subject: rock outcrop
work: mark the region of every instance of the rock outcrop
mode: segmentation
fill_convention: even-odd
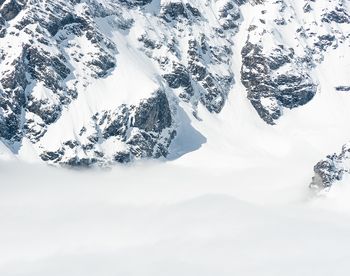
[[[64,141],[62,146],[54,151],[44,151],[41,155],[42,159],[52,164],[57,163],[62,165],[85,166],[90,166],[96,164],[108,165],[115,161],[119,163],[127,163],[135,159],[146,158],[155,158],[166,157],[168,153],[168,146],[176,134],[176,131],[173,126],[174,123],[169,103],[164,91],[156,91],[153,96],[140,102],[139,106],[131,105],[122,105],[115,110],[102,111],[92,116],[88,125],[81,126],[77,139]]]
[[[342,151],[338,154],[335,153],[331,155],[329,155],[324,159],[317,163],[314,167],[314,172],[315,174],[309,187],[313,190],[319,191],[326,190],[330,189],[332,185],[339,181],[343,179],[344,175],[350,174],[350,144],[346,144],[342,147]]]

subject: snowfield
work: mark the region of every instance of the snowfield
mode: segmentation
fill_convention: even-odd
[[[1,219],[0,236],[0,276],[21,275],[25,276],[128,275],[283,275],[346,275],[349,270],[350,218],[350,206],[346,198],[350,193],[349,187],[339,184],[326,196],[316,198],[310,194],[304,182],[308,180],[296,172],[304,167],[304,161],[288,169],[283,163],[268,163],[260,168],[220,169],[202,169],[174,163],[160,164],[137,164],[132,167],[114,169],[106,171],[79,171],[56,169],[38,165],[30,165],[14,162],[0,163],[0,215]]]

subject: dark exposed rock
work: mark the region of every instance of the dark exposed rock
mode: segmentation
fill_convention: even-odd
[[[268,55],[263,54],[262,47],[258,45],[253,44],[248,41],[242,50],[242,56],[243,60],[241,72],[241,80],[243,84],[247,89],[248,93],[248,98],[262,119],[269,124],[275,124],[275,121],[282,115],[282,111],[284,107],[291,109],[305,104],[312,99],[316,92],[316,86],[309,75],[303,71],[301,62],[295,57],[294,52],[290,49],[286,49],[280,45],[277,47]],[[287,72],[279,73],[279,69],[286,66],[290,68]]]
[[[334,43],[336,40],[334,35],[330,35],[328,34],[326,35],[318,36],[318,40],[315,44],[315,48],[316,46],[320,51],[324,51],[325,50],[330,46],[334,45]]]
[[[186,3],[186,6],[185,4],[187,10],[189,11],[192,16],[196,17],[200,17],[201,15],[201,14],[198,9],[194,7],[188,3]]]
[[[56,162],[60,161],[64,153],[61,149],[55,152],[46,151],[42,154],[40,156],[43,161],[52,161]]]
[[[60,83],[63,79],[67,78],[70,73],[70,69],[65,65],[66,61],[65,57],[63,55],[57,56],[52,56],[52,54],[41,49],[36,48],[28,46],[24,46],[24,63],[27,64],[27,69],[33,79],[44,82],[47,87],[55,91],[62,89]]]
[[[20,123],[20,121],[19,117],[12,113],[12,114],[9,115],[5,117],[0,117],[0,136],[5,139],[11,141],[19,141],[21,138],[22,133],[19,127]]]
[[[322,21],[325,22],[329,23],[334,22],[340,24],[346,23],[350,23],[350,16],[343,7],[336,7],[335,10],[333,10],[329,12],[324,14],[323,17]]]
[[[342,180],[344,174],[349,174],[350,172],[348,168],[345,164],[350,158],[350,149],[349,145],[344,145],[340,154],[335,154],[327,156],[325,159],[317,163],[314,167],[314,172],[315,174],[309,187],[314,190],[319,191],[330,188],[335,182]]]
[[[149,48],[149,49],[153,50],[157,48],[161,48],[161,45],[155,41],[149,38],[148,38],[145,34],[138,38],[140,39],[137,39],[141,42],[143,42],[145,48]]]
[[[15,18],[26,4],[27,0],[11,0],[7,2],[4,6],[0,7],[0,14],[5,20],[9,21]]]
[[[338,86],[334,88],[337,90],[335,91],[342,91],[346,92],[350,91],[350,86]]]
[[[29,97],[28,99],[28,103],[27,110],[39,116],[43,120],[45,124],[51,124],[57,120],[57,119],[60,115],[62,111],[62,106],[59,104],[50,105],[48,101],[49,100],[36,100],[33,98]]]
[[[315,189],[320,189],[320,190],[331,187],[334,182],[338,180],[341,180],[343,175],[343,170],[338,167],[337,164],[335,156],[330,156],[325,160],[323,160],[316,164],[314,168],[315,175],[312,180],[312,183],[310,184],[310,188]]]
[[[312,7],[311,7],[310,3],[306,3],[303,8],[303,11],[306,13],[308,13],[312,11]]]
[[[165,74],[163,77],[167,80],[168,84],[170,87],[175,89],[181,87],[187,87],[191,86],[191,80],[189,74],[184,66],[180,65],[176,65],[174,70],[173,72],[169,74]]]
[[[66,165],[74,167],[90,167],[98,162],[98,160],[94,158],[82,158],[74,157],[63,163]]]
[[[21,123],[22,114],[23,110],[22,109],[26,102],[25,95],[25,91],[28,81],[26,75],[26,70],[25,66],[21,63],[14,62],[13,66],[13,70],[6,75],[2,77],[0,81],[2,86],[4,90],[2,91],[0,88],[0,137],[10,141],[18,141],[22,138]],[[7,114],[7,116],[1,116],[3,114]]]
[[[231,86],[233,79],[230,77],[226,77],[228,78],[223,77],[220,79],[216,79],[210,74],[208,74],[205,78],[202,83],[204,89],[206,89],[206,93],[201,94],[201,99],[200,99],[204,106],[206,106],[209,111],[212,112],[219,113],[222,109],[224,105],[227,96],[226,92],[222,92],[222,90],[227,92],[227,94],[230,86]]]
[[[114,157],[114,161],[116,161],[118,163],[129,163],[131,160],[131,156],[130,152],[118,152]]]
[[[139,128],[148,132],[151,131],[160,133],[164,129],[170,127],[172,122],[171,112],[167,98],[164,92],[159,91],[155,93],[155,96],[144,101],[136,108],[135,113],[135,117],[133,121],[132,126]]]
[[[143,6],[148,4],[152,2],[154,0],[119,0],[119,2],[120,2],[127,5],[129,7]]]
[[[85,19],[76,16],[72,14],[69,14],[65,16],[65,17],[54,20],[49,24],[48,23],[47,29],[49,33],[53,36],[55,36],[61,28],[62,29],[69,25],[76,24],[74,25],[78,24],[80,29],[84,29],[88,28],[88,24]]]
[[[96,55],[92,60],[86,63],[87,66],[95,67],[93,76],[96,78],[101,78],[105,77],[109,74],[110,70],[114,69],[116,65],[114,57],[111,56],[107,54],[104,55],[100,53],[101,54]]]
[[[184,4],[181,2],[170,2],[163,6],[162,7],[161,14],[162,18],[168,22],[170,22],[174,20],[182,18],[184,19],[188,19],[192,17],[197,18],[201,16],[201,14],[198,9],[192,6],[188,3]]]
[[[52,163],[57,163],[72,166],[84,166],[84,167],[101,164],[108,162],[128,163],[134,159],[145,158],[155,158],[166,157],[168,153],[168,148],[176,133],[173,126],[173,121],[169,103],[167,97],[163,91],[158,90],[149,98],[141,101],[138,106],[130,105],[122,105],[114,111],[106,111],[102,113],[95,114],[92,119],[95,124],[95,128],[92,133],[88,134],[86,128],[82,127],[80,133],[81,138],[77,140],[69,140],[63,143],[62,147],[55,151],[45,152],[41,155],[42,160]],[[99,149],[99,145],[111,140],[118,141],[119,144],[124,144],[123,148],[115,147],[112,157],[106,157]]]
[[[225,101],[233,83],[233,75],[230,71],[225,75],[212,74],[209,68],[211,64],[222,64],[229,65],[228,57],[233,53],[228,46],[217,47],[212,47],[206,43],[204,34],[202,35],[200,40],[192,39],[188,39],[187,66],[180,64],[174,63],[172,72],[162,76],[167,80],[169,86],[174,89],[183,88],[183,92],[179,95],[182,100],[188,102],[196,98],[196,101],[200,101],[210,112],[220,112],[224,105]],[[207,63],[209,58],[211,63]]]
[[[117,136],[121,137],[121,140],[125,141],[126,134],[129,124],[129,119],[131,115],[130,113],[130,109],[126,105],[122,105],[119,109],[110,116],[108,116],[110,115],[105,113],[97,124],[102,125],[106,119],[110,121],[105,129],[104,128],[103,135],[104,139],[106,139],[113,136]]]
[[[274,22],[278,25],[286,25],[287,23],[285,19],[283,18],[278,18],[280,19],[275,19]]]

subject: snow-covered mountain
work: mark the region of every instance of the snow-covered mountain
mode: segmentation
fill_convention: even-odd
[[[66,164],[76,166],[105,165],[152,158],[175,159],[187,153],[202,150],[244,156],[251,150],[253,156],[262,151],[266,152],[286,141],[297,141],[315,148],[315,163],[329,152],[335,151],[350,138],[350,131],[348,122],[350,101],[350,3],[346,0],[202,0],[0,0],[0,152],[2,156],[15,156],[27,160],[42,160],[52,164]],[[329,186],[328,171],[334,172],[334,179],[339,179],[347,169],[332,169],[345,153],[320,162],[315,167],[315,178],[312,186]]]

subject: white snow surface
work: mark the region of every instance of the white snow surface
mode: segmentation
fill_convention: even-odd
[[[0,276],[81,275],[91,276],[102,275],[263,275],[346,275],[349,270],[350,216],[348,197],[350,192],[348,183],[340,184],[325,197],[314,198],[308,194],[304,162],[287,167],[283,158],[279,164],[267,163],[263,166],[248,168],[215,169],[187,167],[172,163],[164,164],[139,164],[125,168],[115,168],[109,171],[72,171],[18,163],[0,163],[0,215],[1,219],[0,236]]]

